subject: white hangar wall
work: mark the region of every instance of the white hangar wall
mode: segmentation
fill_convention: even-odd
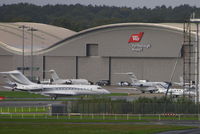
[[[45,59],[45,71],[50,71],[48,70],[54,69],[57,73],[59,77],[64,79],[67,78],[76,78],[76,57],[59,56],[46,56]],[[51,78],[47,72],[45,78]]]
[[[101,80],[109,80],[109,58],[95,57],[80,57],[78,60],[78,77],[81,78],[85,78],[89,80],[90,81],[95,82]]]
[[[121,75],[115,73],[120,73],[133,72],[136,76],[138,79],[142,79],[154,81],[170,81],[170,76],[171,78],[172,71],[177,60],[176,58],[112,58],[111,63],[112,70],[111,71],[112,76],[111,79],[112,83],[115,84],[120,81],[127,81],[131,82],[131,81],[127,75]],[[179,81],[179,77],[182,76],[183,70],[183,63],[181,58],[179,58],[178,61],[177,67],[175,72],[173,80],[178,81]]]

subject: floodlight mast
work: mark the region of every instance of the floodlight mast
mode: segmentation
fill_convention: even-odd
[[[196,40],[196,44],[195,51],[196,52],[195,59],[197,63],[196,67],[195,68],[195,75],[196,73],[195,78],[195,82],[196,94],[195,98],[196,96],[195,101],[197,103],[199,103],[200,98],[199,94],[200,90],[200,68],[199,69],[200,65],[200,55],[199,51],[200,53],[199,35],[200,37],[199,33],[199,29],[200,19],[196,19],[195,20],[194,15],[192,19],[190,19],[190,23],[192,23],[196,25],[196,38],[195,36]]]
[[[24,25],[21,26],[17,27],[21,29],[22,29],[22,73],[24,74],[25,63],[24,65],[25,58],[24,49],[25,49],[24,46],[25,48],[24,44],[25,46],[24,42],[25,38],[24,32],[26,31],[23,31],[27,28],[30,28]]]
[[[34,52],[33,47],[33,32],[35,31],[39,31],[36,29],[31,27],[31,28],[28,29],[28,31],[31,31],[31,79],[33,82],[33,50]]]

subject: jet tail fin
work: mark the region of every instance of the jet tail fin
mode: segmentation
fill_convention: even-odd
[[[57,74],[55,70],[49,70],[51,76],[54,82],[55,81],[56,81],[60,79]]]
[[[12,81],[6,76],[5,75],[3,76],[4,82],[3,87],[9,89],[14,89],[12,88],[16,87],[16,83]]]
[[[138,82],[138,80],[134,73],[132,72],[128,72],[126,73],[114,73],[117,74],[123,74],[128,75],[132,82],[134,83]]]
[[[0,73],[1,74],[6,75],[10,77],[11,79],[12,80],[23,85],[29,85],[36,84],[32,82],[25,76],[19,71],[17,70],[13,70],[15,71],[1,72]]]
[[[184,86],[184,81],[182,76],[180,76],[179,80],[181,81],[179,82],[173,82],[175,85]]]
[[[182,75],[180,78],[180,83],[183,87],[184,84],[184,81]]]
[[[138,80],[136,76],[133,72],[130,72],[126,74],[130,75],[129,76],[132,82],[134,83],[138,82]]]

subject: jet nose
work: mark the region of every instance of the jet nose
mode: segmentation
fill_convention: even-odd
[[[108,90],[104,89],[103,90],[103,94],[110,94],[110,92]]]

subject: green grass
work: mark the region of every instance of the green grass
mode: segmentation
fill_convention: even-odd
[[[14,92],[10,91],[0,91],[0,96],[3,96],[7,98],[44,98],[46,97],[38,94],[36,94],[31,93],[20,91],[12,91]]]
[[[178,126],[162,125],[145,125],[125,124],[105,124],[107,123],[95,124],[90,123],[86,124],[71,124],[63,120],[62,121],[58,120],[44,120],[46,121],[38,120],[32,120],[28,119],[30,120],[0,120],[0,133],[2,134],[6,133],[7,134],[37,134],[35,133],[42,134],[92,134],[152,134],[164,131],[175,130],[190,129],[195,127]]]
[[[90,123],[125,123],[142,122],[148,122],[150,121],[140,120],[104,120],[100,119],[102,120],[96,119],[82,119],[78,118],[80,119],[74,118],[68,119],[67,117],[59,118],[57,119],[55,115],[55,117],[50,119],[46,118],[46,119],[41,118],[42,113],[41,115],[40,113],[40,115],[35,117],[35,119],[31,118],[26,118],[22,119],[19,115],[19,118],[15,118],[11,119],[2,118],[0,119],[0,123],[3,122],[26,122],[39,123],[37,122],[42,123],[42,122],[45,123],[61,123],[59,122],[68,123],[87,123],[85,122]]]

